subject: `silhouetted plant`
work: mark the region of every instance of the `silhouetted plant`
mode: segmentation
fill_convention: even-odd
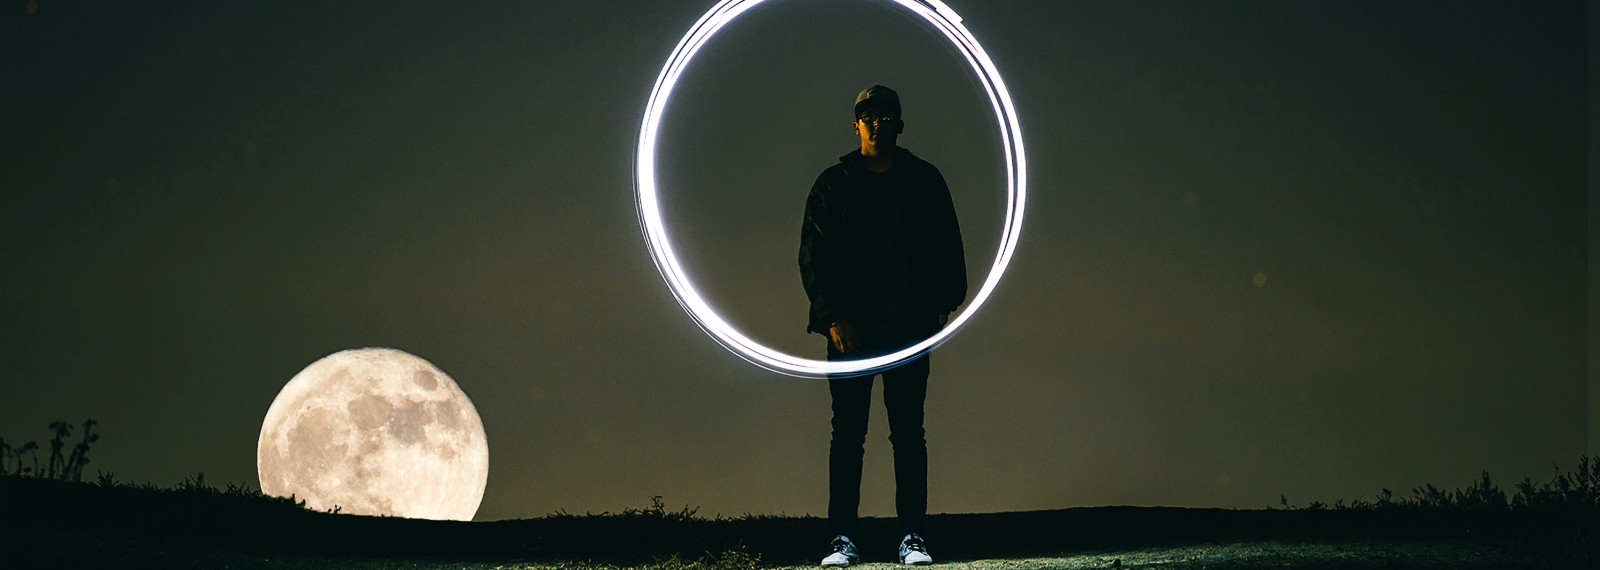
[[[280,497],[268,495],[246,483],[227,483],[225,490],[214,487],[207,483],[203,471],[187,477],[170,488],[160,486],[150,482],[137,483],[116,481],[113,473],[103,471],[98,473],[96,480],[93,484],[102,487],[123,487],[163,493],[174,493],[190,495],[200,495],[221,496],[237,499],[262,500],[275,503],[284,503],[304,507],[305,501],[291,497]]]
[[[13,448],[7,445],[3,448],[3,455],[0,455],[0,475],[33,476],[38,476],[37,443],[31,441],[19,447]],[[24,455],[28,456],[31,461],[31,466],[24,464]]]
[[[1391,490],[1385,488],[1371,501],[1360,499],[1347,504],[1335,501],[1333,509],[1436,511],[1465,514],[1472,513],[1487,514],[1497,518],[1507,514],[1519,521],[1538,521],[1567,529],[1555,537],[1560,557],[1586,567],[1590,561],[1600,559],[1600,458],[1580,456],[1575,473],[1566,473],[1554,464],[1555,473],[1549,481],[1537,482],[1527,477],[1515,486],[1517,491],[1510,497],[1494,483],[1486,470],[1477,481],[1464,488],[1450,491],[1428,484],[1414,488],[1410,497],[1396,500]],[[1305,507],[1294,507],[1281,495],[1280,502],[1283,508],[1299,510],[1320,510],[1328,508],[1323,502],[1313,502]]]
[[[90,462],[87,456],[91,444],[98,442],[99,434],[93,433],[93,428],[97,422],[91,418],[83,422],[82,438],[74,447],[65,464],[64,475],[72,481],[81,481],[83,468]]]
[[[1488,473],[1484,471],[1480,480],[1464,489],[1460,489],[1450,492],[1439,489],[1430,484],[1414,489],[1413,493],[1417,506],[1428,508],[1439,508],[1504,510],[1507,506],[1505,493],[1493,484]]]
[[[1375,500],[1372,506],[1378,508],[1392,508],[1396,505],[1393,499],[1393,492],[1387,488],[1383,488]]]
[[[227,483],[227,488],[223,493],[230,496],[246,497],[259,496],[264,495],[260,491],[250,486],[246,483]]]
[[[1506,494],[1492,483],[1488,472],[1483,470],[1480,480],[1463,490],[1459,490],[1454,493],[1454,506],[1459,508],[1483,510],[1505,510],[1508,506]]]
[[[1552,465],[1556,472],[1551,480],[1542,484],[1535,484],[1529,477],[1516,485],[1518,491],[1511,501],[1513,507],[1529,507],[1566,506],[1592,509],[1600,506],[1600,458],[1582,456],[1579,460],[1576,473],[1570,474],[1562,473],[1558,466]]]
[[[683,521],[692,520],[698,511],[698,507],[690,507],[686,505],[681,511],[667,511],[661,496],[651,496],[652,506],[644,509],[636,509],[631,507],[625,508],[621,515],[635,517],[656,518],[673,521]]]
[[[215,494],[216,490],[205,484],[205,477],[203,472],[199,472],[192,476],[188,476],[175,487],[176,491],[208,494]]]
[[[1498,511],[1557,506],[1594,509],[1600,508],[1600,459],[1583,456],[1579,460],[1577,473],[1563,474],[1557,466],[1555,476],[1548,482],[1538,484],[1527,478],[1517,484],[1517,493],[1510,497],[1494,483],[1487,471],[1482,472],[1478,480],[1464,488],[1451,491],[1427,484],[1414,488],[1410,498],[1395,499],[1392,490],[1385,488],[1371,500],[1357,499],[1346,504],[1341,498],[1330,505],[1316,500],[1302,508],[1290,504],[1286,497],[1280,495],[1280,504],[1284,509],[1307,510],[1439,509],[1450,510]]]
[[[44,470],[39,469],[37,453],[39,446],[32,441],[15,448],[0,440],[0,475],[13,475],[69,481],[80,481],[83,468],[89,461],[87,455],[91,445],[100,437],[92,431],[96,420],[90,419],[84,422],[81,441],[67,454],[63,454],[66,440],[73,430],[72,425],[64,421],[53,422],[48,425],[55,435],[50,442],[51,452]],[[28,455],[29,465],[24,465],[23,455]]]

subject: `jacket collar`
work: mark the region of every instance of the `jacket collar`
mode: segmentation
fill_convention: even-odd
[[[864,158],[858,148],[846,154],[839,157],[839,161],[845,166],[847,170],[853,172],[862,169],[862,163]],[[896,164],[895,169],[897,170],[903,165],[919,162],[920,158],[917,157],[906,148],[896,145]]]

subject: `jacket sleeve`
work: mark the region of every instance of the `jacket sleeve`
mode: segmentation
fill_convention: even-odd
[[[839,255],[836,249],[836,212],[830,211],[832,206],[828,200],[828,184],[825,171],[814,183],[807,200],[801,232],[801,241],[798,258],[802,284],[810,301],[809,323],[806,331],[827,335],[830,324],[838,320],[844,303],[840,291],[841,272]]]
[[[952,313],[966,300],[968,286],[964,256],[964,247],[954,206],[947,183],[937,169],[930,166],[930,178],[929,185],[934,194],[930,213],[931,251],[932,302],[938,313]]]

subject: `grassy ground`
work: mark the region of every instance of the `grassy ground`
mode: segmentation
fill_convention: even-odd
[[[940,562],[932,570],[1035,570],[1076,569],[1257,569],[1280,568],[1323,569],[1496,569],[1561,567],[1549,560],[1477,544],[1458,542],[1405,542],[1383,541],[1343,542],[1260,541],[1102,551],[1061,556]],[[513,562],[406,560],[362,557],[265,556],[199,548],[149,550],[118,560],[118,567],[264,569],[443,570],[728,570],[723,564],[670,558],[633,567],[590,562]],[[891,562],[871,562],[852,567],[864,570],[898,570],[904,566]],[[103,560],[73,560],[69,557],[53,561],[62,566],[99,566]],[[816,570],[817,565],[769,565],[757,563],[759,568]]]
[[[577,570],[754,570],[768,568],[814,568],[826,550],[826,521],[813,517],[697,518],[692,510],[670,511],[657,499],[652,507],[598,515],[557,514],[535,519],[481,522],[433,521],[314,512],[285,499],[268,497],[241,485],[217,490],[196,477],[172,489],[104,481],[94,484],[0,475],[0,568],[114,567],[121,568],[423,568]],[[1584,568],[1597,557],[1595,534],[1600,515],[1594,499],[1600,478],[1586,468],[1576,485],[1562,480],[1536,488],[1529,486],[1510,501],[1488,482],[1452,494],[1426,487],[1412,500],[1396,501],[1386,493],[1372,504],[1253,510],[1141,507],[1094,507],[1032,512],[930,515],[927,534],[939,568],[1012,570],[1062,568]],[[865,570],[889,570],[894,564],[894,520],[864,518],[859,536]]]
[[[1059,557],[1006,560],[985,560],[945,565],[949,569],[998,570],[1016,570],[1132,568],[1213,568],[1217,569],[1316,568],[1548,568],[1549,562],[1493,548],[1460,542],[1434,543],[1372,541],[1364,542],[1283,542],[1269,541],[1154,548]]]

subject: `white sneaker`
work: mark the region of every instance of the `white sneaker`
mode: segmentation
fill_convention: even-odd
[[[912,533],[905,536],[899,546],[899,557],[901,562],[908,565],[927,565],[932,563],[932,559],[927,552],[924,540],[917,533]]]
[[[850,539],[843,535],[837,535],[831,542],[832,552],[820,562],[823,567],[843,567],[859,563],[860,559],[856,547]]]

